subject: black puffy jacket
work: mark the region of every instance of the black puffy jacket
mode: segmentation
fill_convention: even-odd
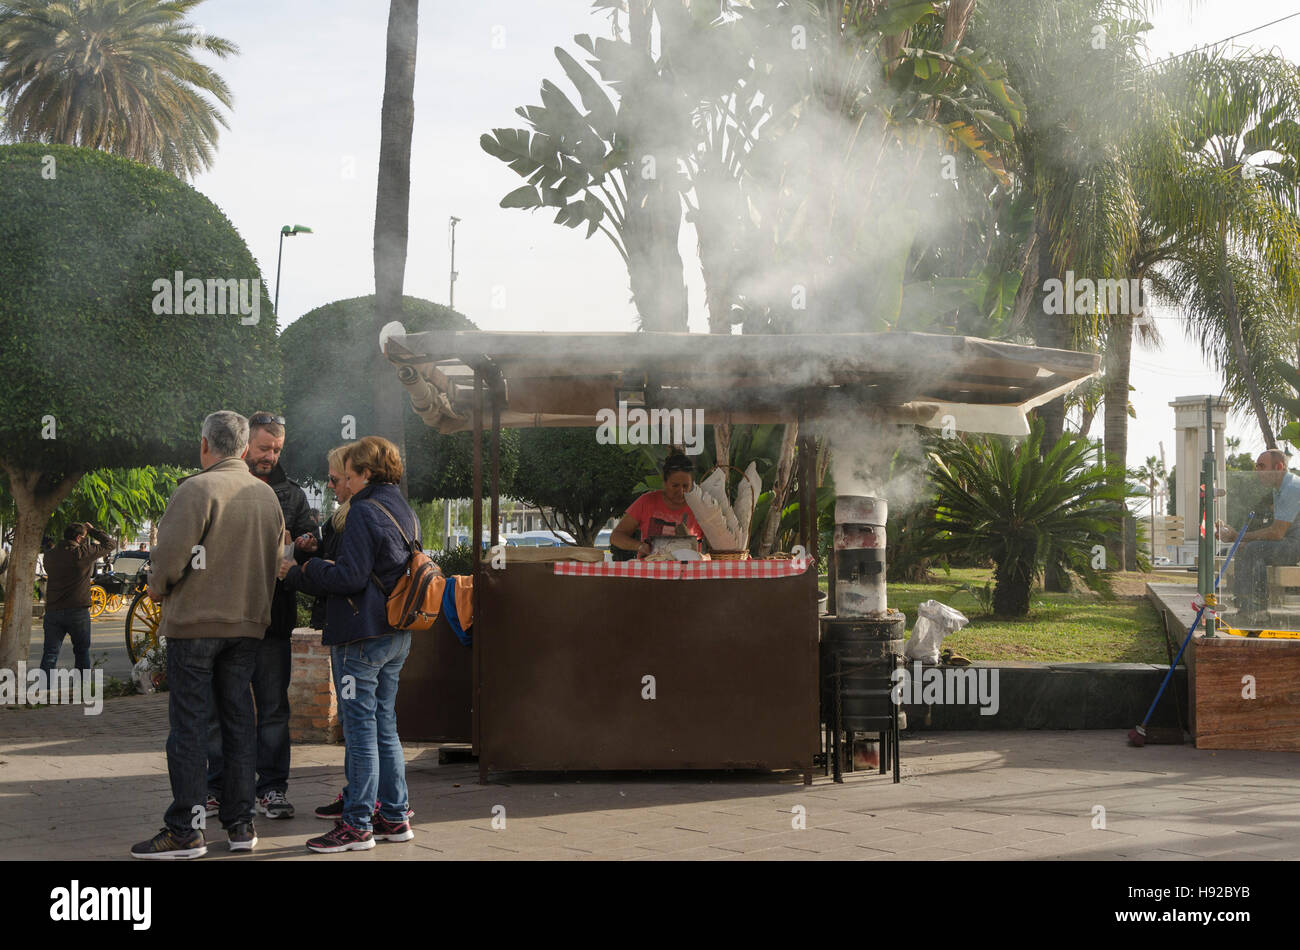
[[[286,528],[292,540],[314,531],[317,525],[304,491],[298,484],[287,477],[278,462],[267,478],[267,482],[275,492],[283,514]],[[281,582],[277,581],[272,601],[272,621],[266,632],[268,638],[288,639],[297,624],[297,607],[295,593]]]

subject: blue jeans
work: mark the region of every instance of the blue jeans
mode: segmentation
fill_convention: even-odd
[[[256,735],[250,686],[259,641],[252,638],[206,638],[184,639],[167,638],[167,667],[170,729],[166,749],[173,800],[165,815],[165,825],[174,832],[186,837],[194,827],[202,827],[203,808],[206,798],[206,741],[208,724],[214,709],[219,719],[226,766],[221,793],[220,821],[223,828],[230,828],[236,822],[253,820]]]
[[[40,666],[47,673],[56,667],[65,634],[71,637],[72,641],[75,667],[82,670],[91,670],[90,650],[91,640],[91,621],[89,608],[74,608],[72,609],[47,610],[43,617],[44,644]]]
[[[253,696],[256,704],[256,794],[261,797],[273,790],[283,793],[287,791],[290,768],[290,736],[289,731],[290,709],[288,694],[292,658],[290,639],[268,637],[258,642],[255,666],[252,677]],[[221,731],[215,711],[209,723],[208,742],[208,792],[220,799],[224,768]]]
[[[1267,608],[1267,566],[1300,564],[1300,537],[1287,536],[1280,540],[1244,542],[1240,545],[1235,556],[1236,565],[1234,569],[1233,592],[1237,600],[1237,609],[1246,613],[1255,613]]]
[[[411,647],[411,631],[397,631],[380,636],[332,646],[331,653],[345,744],[345,772],[347,784],[344,790],[343,820],[356,829],[369,830],[374,803],[378,800],[380,814],[389,821],[404,822],[409,803],[403,750],[397,733],[395,706],[400,673]]]

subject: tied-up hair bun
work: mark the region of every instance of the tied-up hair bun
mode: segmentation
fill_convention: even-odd
[[[695,466],[692,460],[682,451],[678,447],[674,446],[672,451],[665,460],[663,466],[663,474],[665,478],[672,472],[684,472],[694,474]]]

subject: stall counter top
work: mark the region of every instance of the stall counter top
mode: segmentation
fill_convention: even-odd
[[[626,577],[671,580],[699,580],[780,578],[798,576],[808,569],[807,558],[756,560],[669,561],[633,561],[590,563],[564,562],[554,564],[554,573],[558,575],[592,577]]]

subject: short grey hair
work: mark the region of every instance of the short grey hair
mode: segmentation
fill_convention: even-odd
[[[247,418],[233,411],[223,410],[208,415],[204,420],[201,432],[202,437],[207,440],[210,452],[224,458],[241,457],[247,448],[249,439],[249,423]]]

